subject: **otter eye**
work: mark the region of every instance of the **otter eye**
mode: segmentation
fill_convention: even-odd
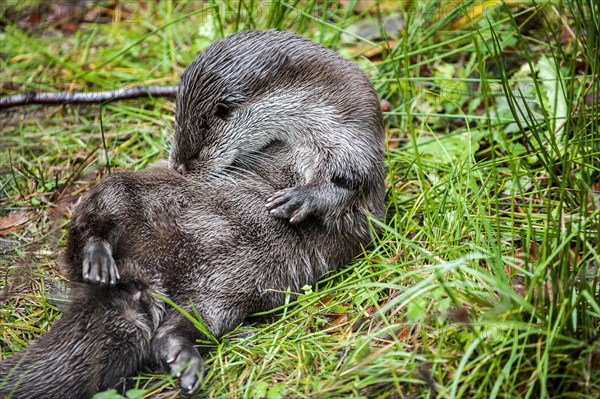
[[[230,117],[233,110],[233,107],[225,103],[217,103],[214,110],[214,115],[219,118],[223,120],[227,120]]]

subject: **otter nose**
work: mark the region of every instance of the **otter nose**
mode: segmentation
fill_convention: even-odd
[[[185,174],[187,170],[184,163],[173,161],[170,160],[169,163],[170,168],[181,174]]]

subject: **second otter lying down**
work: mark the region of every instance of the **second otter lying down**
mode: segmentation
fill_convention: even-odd
[[[370,240],[366,209],[348,210],[364,216],[350,218],[355,226],[341,234],[330,234],[315,218],[292,226],[288,221],[273,217],[263,203],[273,191],[296,184],[297,177],[286,168],[277,166],[237,177],[235,184],[225,179],[209,184],[192,181],[168,168],[156,167],[138,172],[119,173],[107,178],[87,195],[78,206],[70,231],[67,259],[72,280],[77,283],[72,291],[70,307],[52,329],[28,348],[0,363],[0,394],[12,393],[14,397],[81,398],[114,386],[124,377],[132,375],[146,365],[157,364],[178,375],[184,391],[191,393],[198,387],[203,367],[202,359],[194,346],[197,339],[206,338],[181,314],[154,296],[155,292],[164,295],[193,314],[192,306],[197,309],[212,334],[218,337],[238,326],[248,314],[283,305],[285,291],[298,292],[304,284],[313,284],[325,273],[346,263]],[[279,149],[266,155],[286,159]]]

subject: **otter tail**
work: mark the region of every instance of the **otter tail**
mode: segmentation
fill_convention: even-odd
[[[107,288],[88,285],[74,288],[71,297],[71,305],[60,320],[47,333],[25,349],[0,363],[0,397],[21,398],[91,398],[97,391],[112,388],[133,374],[149,361],[151,337],[158,323],[159,312],[151,295],[141,290]]]

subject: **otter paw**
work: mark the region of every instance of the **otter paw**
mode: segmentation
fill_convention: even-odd
[[[274,217],[289,219],[290,223],[299,223],[315,212],[316,208],[314,204],[315,200],[311,189],[305,186],[284,189],[277,192],[266,201],[266,206]]]
[[[103,241],[93,241],[84,247],[83,273],[83,281],[93,284],[115,286],[120,277],[117,267],[113,258],[111,248],[109,244]]]
[[[170,369],[171,374],[176,376],[180,381],[180,385],[185,394],[191,394],[195,392],[199,385],[204,375],[204,364],[202,359],[197,350],[191,346],[181,346],[178,351],[170,351],[172,352],[165,362],[166,362]]]

